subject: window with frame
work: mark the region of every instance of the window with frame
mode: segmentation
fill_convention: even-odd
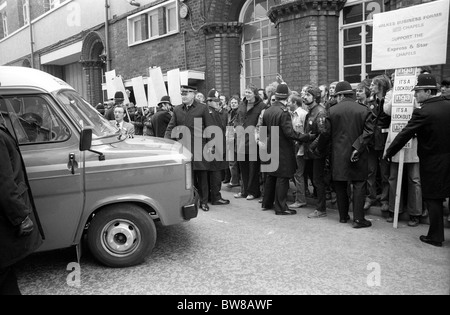
[[[367,78],[372,78],[379,74],[384,73],[384,71],[374,71],[371,69],[372,59],[373,23],[373,14],[384,12],[384,2],[381,0],[348,0],[340,16],[340,32],[339,36],[340,56],[340,64],[341,78],[351,83],[358,83]]]
[[[178,9],[177,1],[169,1],[171,2],[161,4],[138,13],[129,17],[128,18],[128,38],[129,46],[135,45],[159,38],[177,33],[179,32]]]
[[[244,24],[243,35],[243,61],[244,65],[243,69],[245,81],[244,86],[251,83],[259,87],[264,88],[271,83],[275,81],[278,71],[278,33],[274,26],[268,18],[267,13],[271,6],[275,5],[275,0],[249,0],[244,6],[241,18]]]
[[[24,96],[5,96],[0,99],[0,108],[2,119],[6,124],[12,127],[19,143],[20,144],[28,144],[66,141],[70,136],[70,130],[60,117],[56,113],[50,104],[50,98],[44,95],[28,95]]]

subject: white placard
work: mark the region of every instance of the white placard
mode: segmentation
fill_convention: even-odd
[[[449,0],[441,0],[378,14],[374,14],[373,21],[372,70],[394,69],[410,67],[417,67],[427,65],[445,64],[446,62],[449,9]]]
[[[132,79],[132,84],[135,98],[136,102],[136,106],[141,108],[143,107],[147,107],[148,105],[147,97],[145,91],[143,77],[141,76]]]
[[[116,76],[113,81],[114,82],[115,90],[113,97],[114,97],[115,92],[120,91],[123,93],[124,97],[124,104],[126,105],[130,103],[123,81],[122,77],[119,75],[120,76]]]
[[[171,96],[171,101],[173,105],[180,105],[182,104],[181,91],[181,81],[180,70],[178,69],[174,69],[167,72],[168,81],[169,93],[170,98]]]
[[[115,70],[111,70],[113,71],[105,72],[105,78],[107,90],[107,96],[108,100],[113,99],[116,91],[116,86],[115,88],[114,80],[116,76],[116,72]]]
[[[148,96],[149,107],[156,107],[162,97],[167,95],[167,91],[162,72],[160,67],[156,67],[154,68],[149,68],[149,74],[150,74],[148,82],[148,86],[149,98]]]
[[[415,98],[413,89],[417,82],[417,77],[419,70],[416,68],[403,68],[395,70],[395,76],[392,99],[391,122],[390,128],[391,130],[391,142],[398,135],[412,117],[414,109],[414,104]],[[405,147],[406,148],[411,148],[412,141],[409,141]]]

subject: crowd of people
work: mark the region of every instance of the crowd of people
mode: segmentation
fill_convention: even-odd
[[[312,219],[327,217],[327,201],[337,204],[341,224],[350,221],[349,211],[353,211],[353,228],[370,228],[371,222],[365,219],[365,214],[371,207],[379,205],[388,222],[394,221],[399,163],[398,158],[390,148],[396,144],[390,130],[394,71],[386,71],[386,73],[360,82],[355,89],[346,81],[338,81],[318,86],[311,84],[304,85],[300,92],[291,90],[281,76],[264,89],[251,84],[247,85],[241,98],[239,94],[228,97],[213,88],[206,96],[192,86],[181,86],[182,104],[174,107],[168,95],[162,98],[156,109],[142,109],[123,105],[123,93],[117,92],[113,103],[106,107],[103,115],[127,135],[146,135],[182,141],[196,155],[193,145],[196,135],[202,138],[201,155],[193,159],[193,178],[200,200],[200,208],[205,211],[211,210],[208,204],[215,206],[230,204],[230,200],[224,199],[221,194],[222,185],[227,188],[240,187],[234,198],[259,201],[263,210],[274,210],[276,215],[295,215],[298,209],[314,201],[315,210],[307,216]],[[437,206],[428,200],[422,172],[425,168],[420,161],[420,138],[417,131],[412,138],[412,148],[407,150],[404,162],[405,176],[401,193],[399,211],[409,213],[408,227],[417,227],[423,217],[435,215]],[[431,98],[438,98],[444,103],[450,101],[450,80],[442,80],[440,89],[428,69],[423,69],[418,84],[427,76],[431,83],[426,86]],[[264,165],[268,163],[261,158],[261,149],[269,151],[274,142],[277,146],[279,162],[276,170],[264,171]],[[212,126],[219,127],[222,133],[203,138],[203,132]],[[188,128],[191,139],[183,139],[183,134],[172,132],[180,125]],[[449,197],[450,189],[444,185],[445,194],[439,197],[442,201]],[[417,112],[422,110],[422,101],[417,100],[414,105]],[[447,139],[442,144],[445,154],[450,145]],[[287,196],[290,189],[295,198],[290,204]],[[438,244],[443,242],[443,236],[432,240]],[[194,124],[195,118],[201,119],[201,126]],[[278,133],[272,134],[273,127],[278,127]],[[208,141],[219,136],[221,141]],[[445,168],[442,173],[450,176]],[[264,127],[267,132],[260,132]]]

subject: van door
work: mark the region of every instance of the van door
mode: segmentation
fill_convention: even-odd
[[[39,251],[69,247],[73,245],[76,232],[83,209],[83,183],[78,163],[80,163],[79,134],[72,126],[67,116],[63,114],[49,95],[43,94],[31,94],[23,95],[17,92],[9,92],[7,96],[3,93],[0,106],[3,117],[12,134],[16,136],[24,159],[35,203],[44,231],[46,239]]]

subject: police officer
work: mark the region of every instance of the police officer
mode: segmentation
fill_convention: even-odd
[[[430,219],[430,226],[427,236],[420,236],[420,240],[425,243],[435,246],[441,247],[444,240],[443,207],[443,203],[444,199],[450,196],[450,123],[450,95],[436,96],[438,90],[435,77],[430,74],[420,74],[418,78],[418,82],[414,89],[417,102],[421,104],[421,108],[415,109],[411,119],[403,130],[399,133],[386,151],[384,158],[390,160],[397,152],[401,150],[410,139],[416,135],[418,140],[418,154],[420,161],[420,174],[423,199],[428,208]]]
[[[181,140],[184,146],[189,149],[193,156],[193,174],[195,187],[198,191],[200,199],[200,206],[203,211],[209,211],[208,200],[209,191],[208,178],[209,162],[204,159],[203,150],[207,143],[207,139],[203,137],[203,133],[206,128],[213,125],[213,120],[206,104],[198,102],[195,98],[196,92],[196,88],[192,86],[184,85],[181,88],[182,104],[174,108],[173,114],[165,133],[165,138],[176,140]],[[201,141],[201,146],[195,146],[196,141]]]
[[[222,171],[228,169],[229,165],[226,159],[226,128],[228,119],[227,112],[222,110],[223,108],[220,103],[219,92],[213,88],[209,92],[206,99],[206,104],[208,105],[210,114],[213,120],[213,125],[219,128],[216,131],[218,132],[214,134],[214,144],[211,148],[210,152],[211,156],[209,167],[209,171],[210,197],[212,205],[226,205],[230,203],[230,201],[223,198],[220,192],[222,181]]]
[[[262,203],[263,209],[269,209],[274,208],[276,215],[292,215],[298,213],[294,210],[288,208],[287,201],[287,195],[289,187],[289,181],[293,177],[296,170],[296,160],[294,146],[294,139],[301,142],[310,141],[316,137],[311,134],[300,134],[294,131],[290,113],[287,107],[287,100],[289,96],[289,90],[287,85],[283,83],[277,86],[276,95],[277,100],[268,108],[264,112],[262,124],[262,128],[267,128],[267,144],[266,148],[270,148],[274,145],[279,154],[278,168],[272,172],[268,172],[264,186],[264,195]],[[273,134],[274,128],[278,128],[278,138]]]

